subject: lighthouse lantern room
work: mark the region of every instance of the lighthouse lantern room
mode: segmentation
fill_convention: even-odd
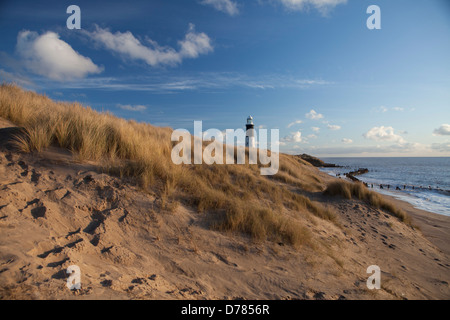
[[[255,148],[256,144],[255,138],[255,134],[253,118],[254,117],[250,116],[247,118],[246,129],[246,137],[245,146],[249,148]]]

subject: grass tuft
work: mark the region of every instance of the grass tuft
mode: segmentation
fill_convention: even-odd
[[[403,222],[407,224],[411,225],[412,221],[409,215],[406,214],[403,210],[398,208],[393,204],[380,195],[368,189],[362,183],[356,182],[349,182],[341,180],[340,181],[336,181],[329,184],[324,192],[325,195],[332,196],[340,196],[346,199],[357,199],[361,200],[366,201],[370,204],[376,208],[385,210],[393,215]]]

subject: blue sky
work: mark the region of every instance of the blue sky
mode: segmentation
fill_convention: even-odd
[[[121,1],[1,1],[0,6],[0,81],[14,81],[24,87],[63,101],[77,101],[101,111],[109,111],[118,116],[157,125],[192,130],[194,120],[203,120],[203,129],[216,128],[220,130],[243,128],[248,114],[253,116],[257,127],[280,130],[281,151],[294,154],[307,153],[323,157],[330,156],[450,156],[450,2],[445,0],[182,0]],[[66,26],[67,6],[77,4],[81,10],[81,30],[69,30]],[[381,30],[369,30],[366,25],[368,6],[374,4],[381,8]]]

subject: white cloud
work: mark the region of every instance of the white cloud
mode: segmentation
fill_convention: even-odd
[[[318,137],[314,134],[311,134],[306,137],[309,139],[315,139]]]
[[[310,112],[306,114],[306,116],[308,119],[317,120],[322,119],[324,116],[323,115],[318,113],[314,110],[311,110]]]
[[[333,130],[334,131],[342,129],[340,128],[342,127],[338,125],[334,125],[328,124],[327,127],[329,130]]]
[[[297,120],[293,122],[289,124],[288,124],[287,128],[291,128],[293,126],[297,124],[300,124],[304,121],[298,120]]]
[[[200,4],[209,5],[213,7],[217,10],[228,14],[231,16],[234,16],[240,13],[236,2],[229,0],[202,0]]]
[[[335,7],[340,4],[345,4],[348,0],[276,0],[290,10],[299,11],[306,10],[313,7],[323,14],[325,14],[329,11]]]
[[[189,29],[184,39],[178,42],[180,48],[178,51],[170,47],[162,47],[152,40],[147,38],[150,46],[143,45],[130,31],[122,33],[120,32],[112,33],[107,29],[103,29],[97,26],[95,31],[91,32],[86,32],[86,34],[106,48],[120,55],[124,58],[134,60],[141,60],[151,66],[168,65],[173,66],[179,64],[186,58],[196,58],[202,54],[206,54],[213,51],[213,47],[210,38],[204,33],[196,33],[194,24],[190,24]]]
[[[321,132],[320,131],[320,128],[318,127],[312,127],[312,130],[317,133]]]
[[[58,34],[50,31],[40,35],[36,32],[25,30],[18,33],[16,50],[23,60],[25,67],[34,73],[56,80],[63,81],[67,80],[83,78],[90,74],[96,74],[102,72],[102,68],[94,64],[91,59],[83,56],[77,52],[67,43],[60,39]]]
[[[143,105],[138,105],[132,106],[134,105],[120,105],[119,103],[118,107],[123,110],[132,111],[143,111],[147,109],[147,107]]]
[[[444,124],[439,127],[439,128],[434,130],[433,134],[436,135],[450,135],[450,125],[448,124]]]
[[[178,42],[180,43],[181,49],[179,53],[183,59],[185,57],[190,58],[196,58],[202,54],[206,54],[213,51],[213,47],[212,47],[210,38],[204,33],[196,33],[194,24],[189,24],[189,29],[186,35],[184,40]]]
[[[393,110],[395,111],[399,111],[400,112],[404,111],[404,108],[400,107],[394,107]]]
[[[346,144],[350,144],[354,142],[353,141],[352,139],[345,138],[344,137],[341,141]]]
[[[380,127],[375,127],[371,129],[366,133],[363,135],[365,138],[377,141],[391,141],[396,142],[402,144],[407,142],[401,136],[394,133],[394,131],[393,127],[386,127],[382,126]]]
[[[293,132],[289,135],[281,139],[282,142],[298,142],[296,143],[302,142],[302,133],[299,131],[295,132]]]

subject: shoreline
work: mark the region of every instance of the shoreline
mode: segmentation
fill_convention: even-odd
[[[403,210],[413,219],[413,223],[419,227],[423,236],[435,246],[449,258],[450,258],[450,216],[448,216],[433,212],[417,208],[412,204],[404,200],[399,199],[393,196],[378,192],[374,189],[368,188],[372,191],[387,199],[399,208]],[[333,176],[328,173],[317,168],[320,173],[325,177],[331,180],[340,180],[340,177]],[[352,182],[349,178],[348,182]]]
[[[368,182],[364,180],[356,178],[354,173],[358,173],[355,175],[362,175],[368,172],[370,170],[363,168],[356,171],[340,173],[329,172],[326,167],[318,167],[319,171],[328,175],[334,178],[339,178],[341,177],[352,182],[361,182],[372,191],[395,200],[404,202],[409,204],[416,209],[426,212],[428,212],[442,216],[450,217],[450,212],[447,211],[448,205],[445,201],[445,196],[450,196],[450,191],[445,188],[417,186],[410,184],[400,184],[378,183]],[[438,201],[430,200],[428,205],[415,203],[414,199],[414,195],[410,193],[411,190],[421,195],[422,196],[417,196],[421,201],[423,196],[427,196],[430,191],[434,199],[439,199]],[[444,196],[444,200],[439,198]]]
[[[385,194],[379,194],[388,199],[411,216],[411,217],[424,236],[444,253],[450,256],[450,247],[449,243],[450,235],[450,216],[447,216],[440,214],[416,208],[411,204],[407,202]]]

